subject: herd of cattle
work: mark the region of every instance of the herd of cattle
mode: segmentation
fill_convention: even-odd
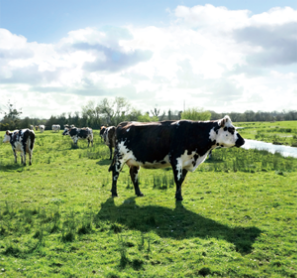
[[[186,120],[151,122],[146,123],[136,122],[122,122],[116,127],[112,126],[110,127],[102,126],[99,134],[104,143],[109,147],[111,164],[108,170],[112,172],[112,187],[111,191],[113,197],[117,196],[117,180],[124,165],[127,164],[130,169],[130,174],[134,187],[136,196],[144,196],[140,190],[138,179],[139,168],[154,169],[172,167],[176,186],[176,191],[175,198],[179,201],[183,200],[182,195],[181,187],[188,171],[193,172],[207,157],[212,150],[219,147],[241,147],[245,142],[236,130],[228,115],[223,118],[215,121],[196,121]],[[3,142],[6,143],[10,142],[17,163],[17,151],[21,152],[21,159],[23,164],[26,165],[26,153],[29,153],[29,165],[32,165],[32,155],[35,139],[35,134],[33,130],[34,126],[30,126],[30,129],[26,129],[11,131],[6,131]],[[74,126],[65,125],[63,135],[69,135],[72,139],[75,145],[79,139],[84,139],[93,145],[93,132],[91,128],[78,128]],[[52,131],[59,132],[61,125],[52,125]],[[34,128],[43,132],[45,129],[45,125],[40,125]],[[112,160],[112,147],[114,150],[114,155]]]

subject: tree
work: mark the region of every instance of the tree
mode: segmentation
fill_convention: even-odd
[[[159,120],[157,116],[154,116],[150,117],[148,112],[147,112],[143,115],[139,115],[137,119],[137,121],[142,122],[155,122]]]
[[[1,121],[1,127],[3,127],[5,129],[16,129],[21,127],[19,127],[20,121],[20,117],[22,113],[21,109],[17,109],[9,100],[7,104],[4,108],[5,111],[1,112],[5,115]]]
[[[182,112],[181,117],[181,119],[193,120],[197,120],[204,121],[210,120],[211,116],[211,112],[207,111],[205,111],[201,108],[189,108]]]

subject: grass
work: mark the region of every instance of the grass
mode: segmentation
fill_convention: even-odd
[[[95,132],[94,147],[87,148],[87,142],[79,141],[78,148],[73,148],[69,137],[47,131],[41,134],[38,131],[33,157],[33,166],[22,167],[19,161],[15,165],[10,145],[0,144],[1,169],[0,178],[0,272],[2,277],[297,277],[297,231],[296,200],[297,160],[270,154],[264,151],[237,149],[222,149],[214,151],[212,159],[208,160],[193,173],[189,173],[183,185],[183,203],[176,203],[174,198],[175,190],[171,170],[140,170],[140,187],[145,196],[140,198],[135,196],[128,169],[124,167],[118,182],[118,198],[110,198],[111,176],[107,170],[110,164],[108,147],[100,143],[99,132]]]
[[[278,121],[274,122],[247,122],[235,123],[236,126],[240,127],[244,127],[244,129],[239,130],[241,135],[245,138],[248,139],[263,141],[276,144],[292,146],[297,148],[297,121]]]

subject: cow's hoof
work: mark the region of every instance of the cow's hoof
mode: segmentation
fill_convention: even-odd
[[[26,166],[26,163],[23,163],[23,166]]]
[[[141,193],[135,194],[139,197],[143,197],[144,195],[144,194],[140,192]]]
[[[176,196],[176,201],[183,201],[183,198],[180,196]]]
[[[32,164],[30,161],[29,163],[30,167]]]

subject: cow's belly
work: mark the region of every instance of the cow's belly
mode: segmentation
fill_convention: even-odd
[[[126,163],[129,167],[134,166],[141,167],[147,169],[154,169],[165,168],[171,166],[168,155],[163,159],[160,161],[149,162],[147,161],[140,161],[131,153],[130,157],[129,158],[126,162]]]
[[[208,152],[202,156],[198,156],[195,160],[195,155],[194,151],[192,154],[188,155],[186,150],[185,152],[181,157],[177,159],[179,168],[185,169],[192,172],[195,171],[198,166],[205,161],[206,157],[207,159]]]

